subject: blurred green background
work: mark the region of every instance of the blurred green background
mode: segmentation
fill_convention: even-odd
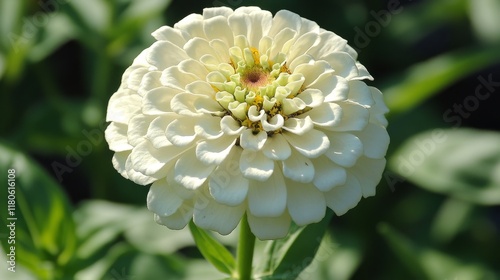
[[[500,247],[500,80],[500,0],[328,1],[256,1],[234,0],[197,1],[163,0],[52,0],[48,1],[0,0],[0,171],[5,179],[9,168],[16,168],[17,197],[16,218],[16,273],[7,272],[7,191],[0,191],[2,223],[0,233],[2,247],[0,279],[221,279],[220,274],[201,258],[188,231],[171,231],[155,224],[145,205],[148,188],[139,186],[121,177],[111,166],[111,156],[103,137],[105,112],[108,99],[118,87],[124,70],[138,53],[153,42],[151,32],[165,24],[171,25],[191,13],[201,13],[203,8],[222,5],[232,7],[255,5],[274,13],[281,9],[291,10],[342,36],[359,52],[359,59],[376,79],[368,83],[381,89],[390,108],[388,129],[391,136],[387,167],[375,197],[364,200],[342,217],[334,217],[314,263],[301,274],[300,279],[500,279],[499,251]],[[234,249],[235,237],[221,238],[226,245]]]

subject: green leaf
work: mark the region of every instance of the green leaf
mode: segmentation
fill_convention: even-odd
[[[122,280],[135,279],[161,279],[178,280],[185,279],[184,275],[187,273],[188,265],[187,260],[181,258],[173,255],[157,255],[145,254],[132,247],[127,244],[119,243],[111,248],[104,256],[91,266],[76,273],[74,279],[80,280],[95,279],[118,279]]]
[[[416,253],[418,248],[412,242],[392,228],[389,224],[381,224],[378,229],[380,234],[386,239],[386,241],[391,249],[396,255],[401,262],[407,267],[416,279],[429,279],[429,276],[422,266],[418,257]]]
[[[133,215],[134,223],[133,227],[127,227],[124,233],[124,237],[134,246],[140,251],[152,254],[169,254],[174,253],[183,248],[190,246],[194,246],[194,241],[187,228],[180,230],[171,230],[154,222],[152,213],[144,207],[136,210]],[[147,239],[147,243],[143,241]]]
[[[111,26],[112,16],[112,10],[113,4],[110,4],[103,0],[88,0],[84,2],[80,1],[72,1],[64,4],[63,8],[68,14],[71,20],[73,20],[76,26],[78,26],[83,29],[86,33],[92,32],[95,34],[104,34],[108,27]]]
[[[343,230],[337,227],[332,233],[327,233],[323,239],[313,261],[296,279],[326,279],[345,280],[352,279],[352,277],[361,263],[363,255],[360,240],[356,237],[356,233]]]
[[[435,129],[431,131],[422,133],[409,139],[389,160],[389,167],[395,172],[421,187],[427,190],[444,194],[467,201],[484,205],[500,205],[500,133],[468,129]]]
[[[333,214],[332,210],[328,210],[324,218],[321,222],[309,225],[305,227],[295,227],[292,231],[286,238],[277,240],[270,242],[267,248],[263,261],[256,270],[256,274],[263,275],[263,279],[295,279],[312,261],[320,245]]]
[[[189,227],[194,239],[197,246],[204,258],[211,263],[220,271],[227,274],[231,275],[235,271],[236,263],[234,258],[232,254],[222,245],[205,231],[199,228],[191,221],[189,224]]]
[[[26,269],[24,266],[17,264],[16,263],[15,272],[10,271],[7,269],[9,266],[7,253],[10,253],[8,252],[4,252],[2,248],[0,248],[0,263],[4,264],[8,264],[2,266],[2,269],[0,269],[0,279],[17,280],[37,280],[37,278],[31,271]]]
[[[188,262],[187,261],[187,265],[185,269],[185,273],[181,280],[198,280],[202,279],[213,280],[238,280],[235,278],[227,277],[227,275],[220,272],[207,262],[203,260],[192,260]]]
[[[127,21],[131,21],[144,20],[152,17],[159,14],[166,9],[166,7],[170,4],[171,0],[130,0],[131,3],[123,13],[123,18]]]
[[[483,0],[481,1],[469,0],[470,10],[470,17],[472,25],[475,31],[480,38],[487,42],[500,42],[500,29],[497,27],[500,26],[500,17],[498,16],[500,12],[500,2],[496,0]]]
[[[386,102],[392,114],[400,113],[411,109],[453,83],[466,76],[495,63],[500,61],[500,53],[497,46],[490,48],[480,48],[465,50],[444,54],[413,66],[405,72],[393,78],[397,83],[383,90]]]
[[[77,265],[81,266],[90,261],[94,261],[99,258],[102,251],[107,249],[113,244],[129,225],[129,220],[123,217],[133,217],[139,208],[105,201],[93,200],[81,204],[74,213],[74,217],[77,227],[77,233],[79,240],[79,245],[75,254],[79,260]]]
[[[38,62],[48,57],[53,53],[65,43],[74,38],[77,30],[70,20],[67,16],[61,13],[56,13],[50,17],[46,25],[42,26],[40,30],[40,34],[37,39],[38,39],[30,51],[28,58],[33,62]]]
[[[453,239],[459,232],[465,228],[466,223],[470,221],[474,209],[474,205],[465,201],[453,198],[449,198],[441,205],[439,210],[435,216],[433,223],[432,221],[431,235],[434,240],[441,243],[446,243]]]
[[[379,227],[379,232],[386,240],[392,250],[397,256],[400,261],[410,270],[416,279],[433,279],[437,280],[446,279],[496,279],[494,273],[491,269],[480,264],[472,263],[468,263],[439,251],[432,249],[419,246],[387,224],[381,224]]]
[[[7,218],[15,217],[16,243],[16,254],[23,257],[17,259],[19,263],[30,269],[42,279],[51,278],[57,273],[61,273],[63,268],[71,259],[76,247],[76,241],[75,226],[71,216],[72,210],[66,196],[59,185],[49,176],[40,167],[24,154],[0,142],[0,169],[7,177],[7,170],[15,169],[15,195],[16,207],[13,213],[8,213],[5,208],[0,211],[2,220],[2,227],[6,228],[4,223],[12,222]],[[2,245],[5,249],[10,247],[6,240],[2,238]],[[7,200],[6,196],[8,191],[1,192],[3,202]]]

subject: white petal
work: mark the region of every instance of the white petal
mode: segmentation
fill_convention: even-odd
[[[302,115],[309,117],[315,125],[323,127],[334,127],[341,123],[343,118],[344,112],[340,106],[336,103],[324,103],[319,106],[314,108]]]
[[[255,236],[261,240],[272,240],[284,238],[288,233],[290,227],[291,219],[288,213],[284,212],[280,217],[256,217],[248,213],[248,221],[252,232]]]
[[[248,116],[251,121],[255,122],[263,120],[263,117],[264,119],[266,115],[264,110],[260,110],[260,111],[257,110],[257,106],[253,105],[248,109]]]
[[[153,120],[149,126],[146,137],[152,144],[156,148],[160,148],[173,144],[166,138],[166,129],[169,124],[177,118],[176,114],[171,113],[166,115],[160,116]]]
[[[155,221],[159,224],[164,225],[171,229],[178,230],[183,229],[191,219],[193,215],[193,211],[194,209],[192,201],[185,201],[179,208],[175,213],[169,216],[164,216],[154,215]]]
[[[314,32],[309,32],[302,35],[295,41],[292,49],[291,49],[287,59],[288,61],[293,62],[295,58],[306,53],[310,48],[318,43],[319,43],[319,37],[318,33]]]
[[[357,178],[361,186],[363,195],[365,197],[374,196],[375,194],[376,187],[380,181],[385,167],[386,161],[385,159],[372,159],[363,157],[358,160],[356,165],[352,168],[350,168],[348,172]]]
[[[288,28],[284,28],[286,29],[281,30],[275,35],[273,37],[272,44],[271,48],[269,52],[269,56],[272,60],[276,60],[277,55],[281,52],[282,53],[287,53],[293,42],[297,34],[297,31],[293,29]]]
[[[210,45],[209,41],[206,40],[198,37],[195,37],[187,42],[184,48],[189,57],[190,57],[195,60],[200,61],[201,57],[208,54],[208,55],[212,55],[214,57],[219,58],[219,54],[217,54],[213,48]],[[227,61],[220,61],[221,63]]]
[[[172,145],[163,148],[157,149],[148,141],[144,141],[133,149],[130,158],[133,168],[144,175],[162,177],[166,175],[166,171],[174,164],[178,156],[184,152],[187,147],[179,147]]]
[[[347,80],[341,77],[333,75],[335,73],[323,73],[308,87],[318,89],[323,93],[325,103],[326,102],[336,102],[346,100],[348,96],[349,90],[349,86]]]
[[[261,150],[265,143],[268,137],[267,138],[267,134],[265,131],[261,131],[255,135],[252,129],[247,129],[242,132],[240,139],[240,144],[243,149],[251,150],[253,151],[257,151]]]
[[[186,42],[186,41],[184,37],[183,31],[173,28],[169,26],[163,26],[158,29],[152,33],[152,35],[156,40],[161,41],[168,41],[172,43],[181,48]]]
[[[127,87],[135,92],[137,92],[139,88],[139,86],[143,78],[149,71],[147,67],[140,67],[130,72],[126,81],[125,82]]]
[[[190,59],[186,59],[179,63],[178,66],[179,70],[188,73],[195,75],[199,79],[204,81],[209,72],[208,71],[202,63],[196,60]]]
[[[206,36],[203,29],[203,16],[198,14],[190,14],[178,22],[174,25],[174,28],[185,31],[185,32],[189,34],[191,38],[196,37],[198,37],[205,38]]]
[[[243,203],[247,196],[249,184],[249,180],[243,177],[239,169],[239,159],[240,159],[242,150],[237,147],[233,147],[231,152],[210,176],[209,185],[210,195],[218,202],[230,206],[235,206]]]
[[[246,37],[248,33],[248,28],[250,25],[249,19],[247,15],[243,13],[232,13],[227,19],[233,33],[233,37],[235,37],[239,35],[242,35]]]
[[[244,213],[246,208],[244,204],[233,207],[217,203],[210,195],[209,193],[204,191],[199,193],[205,197],[197,199],[193,216],[193,220],[196,225],[202,228],[215,231],[221,234],[226,235],[232,232],[236,228]],[[200,204],[198,204],[199,201],[204,201]]]
[[[369,113],[368,109],[360,105],[354,103],[346,102],[338,102],[342,109],[342,117],[340,122],[334,126],[330,127],[326,127],[325,129],[336,131],[359,131],[365,128],[368,123],[369,119]]]
[[[215,117],[204,115],[203,117],[199,118],[196,119],[196,122],[194,127],[195,129],[196,134],[206,139],[216,139],[223,135],[224,133],[221,128],[220,124],[221,120],[219,117]]]
[[[286,210],[287,191],[285,181],[279,168],[276,168],[271,177],[265,182],[258,182],[250,179],[250,184],[248,192],[248,206],[251,214],[258,217],[278,217]]]
[[[272,117],[269,121],[265,118],[261,121],[263,129],[266,131],[274,131],[279,129],[283,127],[284,123],[284,119],[282,115],[280,114],[276,114],[276,115]]]
[[[272,14],[268,11],[260,10],[254,10],[248,15],[251,28],[249,30],[247,37],[251,46],[257,47],[260,40],[263,36],[267,35],[271,27],[273,18]]]
[[[132,163],[132,157],[128,155],[125,165],[125,169],[127,174],[126,178],[132,181],[137,184],[142,185],[147,185],[157,180],[158,179],[151,176],[144,175],[144,174],[135,170]]]
[[[129,179],[127,173],[126,166],[126,162],[131,152],[129,151],[125,151],[121,152],[117,152],[113,154],[112,161],[113,166],[124,178]]]
[[[230,56],[228,50],[233,44],[231,39],[231,43],[228,43],[222,40],[218,39],[214,39],[209,42],[210,47],[214,50],[214,51],[219,62],[222,62],[222,64],[226,63],[230,61]],[[207,70],[213,71],[212,70],[207,68]],[[201,59],[200,57],[200,63],[201,61],[202,57]],[[232,68],[230,65],[228,66]]]
[[[169,216],[175,213],[182,204],[184,200],[176,194],[168,184],[165,178],[155,181],[151,186],[147,196],[147,208],[151,211],[158,215],[163,216]]]
[[[208,97],[200,95],[196,95],[189,93],[180,93],[178,94],[177,94],[172,98],[170,102],[170,106],[174,112],[180,115],[189,116],[202,116],[203,114],[196,111],[196,109],[194,105],[194,102],[199,98],[209,99],[208,98]]]
[[[132,65],[125,69],[124,73],[122,74],[121,83],[119,89],[126,88],[127,88],[127,81],[132,71],[133,71],[140,68],[148,67],[152,66],[146,61],[145,62],[145,57],[149,52],[149,47],[141,52],[139,56],[142,56],[138,65],[132,63]],[[137,60],[140,57],[136,57]]]
[[[294,69],[294,73],[300,73],[304,75],[305,79],[304,86],[308,87],[312,87],[312,83],[318,79],[321,75],[324,75],[329,73],[333,73],[334,71],[328,63],[324,61],[315,61],[314,64],[303,64],[299,65]]]
[[[358,62],[356,62],[356,65],[358,69],[359,74],[358,74],[359,76],[355,78],[352,79],[361,80],[367,79],[372,81],[374,80],[372,76],[369,73],[365,66]]]
[[[306,106],[305,102],[298,98],[292,98],[294,99],[286,98],[282,100],[282,105],[283,113],[286,115],[290,115],[299,111],[299,110],[303,110]]]
[[[309,50],[309,53],[313,56],[319,58],[319,59],[333,52],[338,51],[343,51],[347,45],[347,41],[336,34],[329,31],[323,30],[320,33],[320,43],[314,47]]]
[[[198,188],[206,181],[208,177],[216,167],[215,165],[206,165],[201,162],[196,158],[195,149],[190,150],[185,152],[177,161],[174,168],[175,174],[175,181],[183,185],[185,188],[194,190]]]
[[[219,16],[227,17],[233,13],[233,11],[231,8],[225,7],[213,7],[211,8],[204,8],[203,11],[203,18],[205,19],[209,19],[214,17]]]
[[[298,151],[305,156],[309,158],[316,158],[323,154],[329,147],[330,142],[327,136],[323,132],[313,129],[305,134],[300,136],[292,133],[283,133],[283,135],[290,144]]]
[[[141,105],[141,97],[136,94],[132,94],[132,91],[127,89],[128,90],[121,90],[113,95],[110,99],[107,109],[106,122],[115,122],[119,123],[128,124],[131,117],[136,114],[136,112],[140,111]]]
[[[300,34],[304,34],[310,32],[320,33],[320,29],[319,25],[315,22],[304,18],[301,18],[301,27]]]
[[[315,171],[313,164],[311,160],[297,152],[292,150],[291,156],[287,159],[283,161],[283,173],[285,177],[295,181],[303,183],[307,183],[311,182],[314,178]]]
[[[356,50],[352,47],[351,46],[346,44],[343,50],[342,51],[347,53],[348,54],[355,60],[357,60],[358,56],[358,54]],[[359,68],[358,66],[358,70],[359,72]]]
[[[166,129],[165,134],[168,140],[173,144],[177,146],[184,146],[188,145],[193,142],[196,138],[196,134],[194,130],[194,126],[195,120],[191,118],[179,118],[174,120],[168,125]]]
[[[145,138],[149,126],[154,117],[153,117],[140,114],[132,118],[131,119],[129,123],[127,134],[127,138],[129,143],[133,146],[135,146],[145,140]]]
[[[288,143],[282,134],[275,134],[268,138],[262,150],[263,154],[272,160],[284,160],[288,158],[291,154],[291,149]]]
[[[374,104],[374,100],[370,89],[364,82],[358,81],[352,80],[354,81],[349,81],[349,94],[348,96],[349,100],[353,101],[361,105],[366,106],[370,106]]]
[[[116,152],[126,151],[130,150],[134,147],[128,143],[127,135],[127,131],[128,127],[124,124],[112,122],[105,130],[105,138],[109,146],[109,149]]]
[[[358,180],[352,175],[348,175],[346,183],[344,185],[333,188],[330,192],[325,193],[325,197],[326,201],[328,207],[334,211],[338,215],[343,215],[349,210],[353,208],[357,205],[360,200],[362,196],[362,192],[360,184]]]
[[[273,36],[277,34],[282,30],[286,28],[288,28],[292,30],[300,30],[301,23],[301,19],[300,16],[292,12],[285,10],[280,10],[274,15],[272,26],[269,32],[269,36]]]
[[[259,7],[255,6],[242,6],[238,8],[234,11],[236,13],[247,14],[247,15],[257,11],[261,11],[261,9]]]
[[[361,131],[353,133],[362,141],[364,149],[364,155],[369,158],[378,159],[385,157],[388,147],[390,140],[389,136],[385,128],[377,124],[370,123]]]
[[[170,104],[172,99],[177,94],[181,92],[180,90],[176,89],[168,88],[164,87],[160,87],[147,92],[144,96],[142,100],[142,113],[148,115],[161,115],[172,111]]]
[[[222,16],[217,16],[206,20],[203,23],[204,30],[209,40],[217,39],[221,39],[228,45],[233,45],[233,34],[231,29],[228,24],[226,17]]]
[[[215,97],[215,93],[214,90],[208,82],[204,81],[194,81],[186,86],[186,91],[197,95],[204,95],[213,98]]]
[[[370,115],[370,122],[372,122],[381,125],[385,127],[387,126],[388,122],[384,115],[385,114],[389,112],[389,110],[385,104],[383,98],[382,93],[377,89],[373,87],[369,87],[374,101],[375,101],[375,104],[371,106]]]
[[[311,88],[308,88],[299,94],[297,97],[303,101],[309,107],[316,107],[322,104],[325,98],[324,98],[323,94],[320,90]]]
[[[288,211],[292,219],[297,225],[301,226],[321,221],[325,217],[326,205],[325,198],[323,194],[311,184],[304,184],[293,181],[287,181],[287,201]]]
[[[305,118],[290,118],[284,122],[284,124],[283,129],[290,132],[298,135],[302,135],[313,129],[314,125],[314,124],[309,116],[305,116]]]
[[[305,53],[298,56],[292,61],[290,63],[288,66],[291,71],[294,72],[295,68],[300,65],[303,64],[313,64],[314,62],[314,58],[310,55]],[[329,73],[329,76],[333,76],[334,75],[333,73]]]
[[[213,164],[218,165],[227,157],[230,152],[236,141],[236,137],[222,137],[215,140],[209,140],[203,141],[198,143],[196,149],[196,156],[198,160],[207,165]]]
[[[315,175],[313,183],[319,191],[325,192],[329,191],[333,188],[337,186],[345,184],[346,180],[346,169],[334,163],[324,156],[314,160],[313,163],[315,167]]]
[[[273,174],[274,166],[274,162],[268,158],[261,152],[257,152],[248,150],[244,150],[240,158],[240,169],[242,173],[245,178],[260,181],[265,181]]]
[[[353,78],[358,76],[358,70],[356,66],[356,61],[348,54],[344,52],[333,52],[321,58],[330,64],[335,71],[335,74],[349,80]]]
[[[166,87],[181,90],[179,91],[184,91],[187,85],[191,83],[199,80],[199,78],[193,74],[183,71],[177,66],[173,66],[163,70],[160,79],[161,83]]]
[[[193,190],[185,188],[182,184],[180,184],[176,181],[175,180],[175,172],[174,168],[170,168],[168,173],[166,177],[167,183],[172,189],[176,194],[184,200],[191,200],[193,199],[195,195],[197,190]]]
[[[189,58],[184,50],[178,46],[171,42],[167,41],[156,41],[150,48],[149,53],[147,57],[147,61],[151,64],[155,66],[160,70],[176,65],[182,61]]]
[[[132,66],[146,66],[146,67],[150,66],[146,59],[146,57],[148,53],[150,50],[150,48],[147,48],[141,52],[133,61]]]
[[[229,116],[224,116],[221,120],[220,125],[223,132],[228,135],[239,135],[243,130],[248,129],[245,127],[240,125],[233,117]]]
[[[137,92],[140,96],[144,96],[147,92],[152,90],[156,88],[162,87],[162,85],[160,81],[161,73],[163,72],[159,71],[149,71],[148,73],[144,75],[140,84]]]
[[[354,135],[347,133],[331,133],[327,133],[327,134],[331,142],[329,149],[327,150],[325,154],[329,159],[338,164],[344,167],[350,167],[354,165],[358,159],[363,153],[363,145],[359,138]]]

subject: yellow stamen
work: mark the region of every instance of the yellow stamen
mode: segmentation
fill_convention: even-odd
[[[250,47],[250,51],[251,50],[255,65],[260,65],[260,56],[259,52],[256,48],[252,47]]]

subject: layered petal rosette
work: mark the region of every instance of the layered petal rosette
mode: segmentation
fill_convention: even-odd
[[[107,119],[110,123],[105,133],[110,149],[114,151],[113,164],[121,175],[141,185],[152,184],[147,199],[147,206],[154,214],[156,221],[172,229],[181,229],[192,219],[197,226],[224,234],[231,233],[246,212],[252,232],[260,239],[275,239],[286,235],[292,221],[300,226],[321,221],[328,206],[339,216],[356,205],[362,197],[373,196],[385,166],[385,156],[389,140],[386,130],[387,121],[384,115],[388,110],[383,101],[381,92],[362,81],[373,79],[364,66],[357,62],[357,53],[338,35],[320,28],[316,23],[285,10],[273,14],[255,7],[243,7],[235,10],[224,8],[205,9],[202,14],[189,15],[172,27],[163,26],[152,34],[157,41],[141,53],[124,73],[121,85],[109,102]]]

